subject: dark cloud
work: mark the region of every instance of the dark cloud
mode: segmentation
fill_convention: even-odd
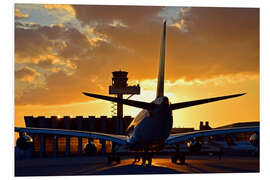
[[[78,19],[85,24],[96,22],[103,24],[106,23],[112,23],[113,20],[120,20],[125,24],[129,26],[130,25],[134,25],[142,23],[144,21],[148,21],[146,20],[151,19],[158,14],[162,7],[154,6],[151,7],[147,6],[109,6],[95,5],[91,6],[79,5],[73,5],[77,19]]]
[[[183,64],[172,69],[171,74],[176,74],[187,77],[187,79],[200,78],[209,78],[207,77],[236,73],[245,73],[243,72],[255,73],[259,73],[259,9],[233,8],[192,8],[192,12],[189,18],[188,27],[189,25],[189,33],[176,35],[173,31],[168,36],[167,57],[170,61],[168,62],[170,67],[176,62],[183,62]]]
[[[190,81],[195,78],[204,79],[220,75],[224,75],[234,73],[243,73],[247,72],[254,73],[259,73],[259,9],[233,8],[192,8],[186,20],[186,24],[189,30],[189,33],[181,33],[176,27],[167,27],[167,44],[166,55],[167,67],[166,76],[172,80],[183,77]],[[161,34],[161,22],[153,21],[150,23],[146,23],[140,26],[136,26],[127,28],[117,29],[110,27],[98,27],[98,30],[108,35],[116,44],[120,44],[130,49],[135,50],[137,54],[141,55],[141,58],[135,60],[136,63],[143,64],[145,68],[151,66],[152,63],[157,64]],[[156,70],[151,68],[147,72],[138,74],[152,77],[156,75]],[[128,68],[134,71],[136,69]]]
[[[36,25],[35,28],[28,28],[29,24],[25,25],[18,22],[15,31],[15,61],[18,63],[32,63],[42,65],[49,63],[47,59],[56,58],[59,60],[70,59],[70,60],[77,59],[80,55],[84,53],[90,49],[90,45],[86,37],[76,29],[72,28],[65,28],[61,26],[40,26]]]
[[[72,76],[68,76],[64,73],[62,71],[55,73],[54,74],[47,77],[46,81],[48,88],[39,87],[31,90],[24,93],[24,95],[15,99],[15,103],[19,105],[22,104],[55,104],[68,103],[71,98],[74,98],[74,93],[72,93],[72,88],[73,90],[77,89],[75,84],[74,83]],[[76,94],[75,97],[79,97]]]
[[[27,67],[24,67],[16,71],[15,72],[15,78],[20,80],[23,81],[31,83],[31,82],[35,80],[36,77],[40,76],[40,72],[39,74],[36,70],[26,66]]]
[[[128,71],[130,80],[156,78],[158,68],[162,21],[157,15],[163,7],[135,7],[113,6],[77,6],[73,6],[77,18],[87,26],[94,27],[94,33],[101,35],[106,39],[91,44],[86,34],[82,33],[74,27],[68,26],[43,26],[32,28],[23,28],[19,26],[15,30],[15,54],[16,62],[22,62],[26,59],[30,61],[42,55],[47,57],[35,63],[43,68],[54,67],[57,58],[64,62],[69,61],[77,67],[72,74],[67,74],[62,70],[46,75],[46,90],[42,87],[29,90],[16,99],[16,104],[60,104],[85,101],[90,99],[81,95],[82,91],[108,94],[108,87],[111,82],[111,72],[119,69]],[[192,8],[185,19],[185,23],[188,28],[188,33],[180,32],[177,28],[167,25],[166,58],[166,79],[175,80],[181,78],[186,78],[186,80],[201,79],[237,73],[259,73],[259,9],[221,8]],[[128,27],[108,25],[116,19],[120,20]],[[46,54],[54,54],[50,59]],[[93,21],[98,23],[93,25]]]
[[[42,55],[49,53],[49,52],[53,45],[51,41],[49,41],[43,33],[40,33],[39,29],[32,29],[16,28],[15,31],[15,58],[16,62],[34,61],[32,60],[39,57]]]
[[[39,61],[37,65],[43,68],[50,68],[53,64],[53,59],[44,59],[46,60]]]
[[[66,37],[65,44],[66,42],[66,45],[59,54],[65,58],[72,58],[81,56],[84,53],[90,49],[90,45],[85,35],[84,35],[77,30],[73,28],[72,29],[68,29],[65,33],[64,37]]]

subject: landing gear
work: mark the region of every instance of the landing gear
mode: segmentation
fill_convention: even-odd
[[[133,163],[139,162],[140,161],[140,157],[138,153],[136,153],[134,158],[134,162]]]
[[[152,164],[152,153],[149,153],[147,149],[146,149],[142,157],[142,165],[145,166],[146,165],[146,161],[148,161],[148,162],[147,166],[151,166]]]
[[[150,166],[152,165],[152,156],[150,155],[143,155],[142,160],[142,165],[145,166],[145,165]],[[146,164],[146,161],[148,161],[148,164]]]
[[[176,151],[173,155],[172,153],[171,159],[172,163],[178,164],[178,160],[179,162],[179,164],[185,164],[186,156],[185,158],[185,153],[180,152],[180,145],[178,144],[176,144],[176,148],[175,146]]]

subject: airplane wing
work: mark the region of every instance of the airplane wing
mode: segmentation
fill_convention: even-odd
[[[258,132],[259,130],[259,126],[251,126],[249,127],[231,128],[217,129],[200,131],[196,131],[187,133],[182,133],[170,135],[167,139],[165,143],[166,144],[172,144],[186,141],[187,140],[192,139],[195,137],[200,137],[218,135],[229,134],[247,132]]]
[[[18,132],[35,133],[39,134],[58,135],[71,136],[76,137],[80,137],[96,139],[106,140],[110,141],[123,145],[127,144],[127,136],[110,134],[100,133],[96,132],[84,131],[66,130],[62,129],[58,129],[42,128],[32,128],[15,127],[15,131]]]

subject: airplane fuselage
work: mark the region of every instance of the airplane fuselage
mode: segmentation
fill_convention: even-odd
[[[142,110],[134,119],[131,123],[127,131],[129,135],[128,143],[135,149],[138,150],[147,148],[148,149],[155,149],[163,145],[166,140],[170,134],[172,127],[173,121],[172,112],[169,108],[169,102],[168,98],[164,96],[165,97],[160,97],[151,102],[158,106],[150,110]]]

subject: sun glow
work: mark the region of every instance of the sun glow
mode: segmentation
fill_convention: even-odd
[[[117,11],[104,6],[95,6],[45,5],[41,7],[37,4],[15,4],[15,53],[15,126],[25,126],[24,116],[56,116],[60,118],[66,116],[97,116],[112,116],[112,103],[82,96],[81,91],[87,91],[108,96],[107,88],[111,82],[111,72],[121,68],[129,73],[128,84],[141,84],[141,95],[135,95],[129,99],[150,102],[155,99],[156,93],[158,64],[161,32],[161,18],[166,17],[168,25],[167,30],[168,37],[166,41],[165,94],[169,99],[171,103],[175,103],[238,93],[248,93],[243,96],[232,100],[228,100],[173,111],[174,121],[173,127],[198,127],[200,121],[209,121],[211,127],[215,127],[236,122],[249,121],[259,121],[259,15],[259,8],[241,9],[233,8],[229,11],[225,8],[202,8],[152,7],[146,10],[145,6],[140,12],[141,16],[134,16],[133,11],[121,11],[121,7],[116,7]],[[141,109],[124,105],[124,115],[135,117]]]

